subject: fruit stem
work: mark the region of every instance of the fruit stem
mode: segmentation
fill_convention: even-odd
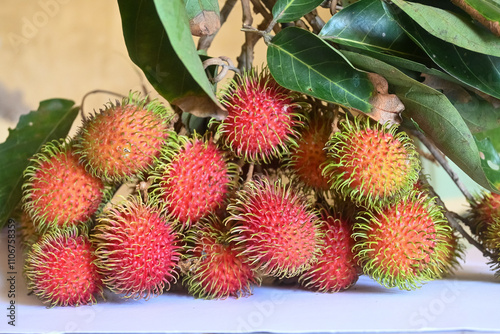
[[[418,131],[412,131],[413,135],[419,139],[422,144],[429,150],[434,157],[448,174],[459,189],[469,202],[474,202],[474,198],[468,190],[461,181],[457,174],[450,166],[447,161],[445,156],[439,150],[423,133],[417,130]]]
[[[250,163],[252,164],[249,164],[249,168],[247,174],[245,183],[246,182],[252,181],[251,180],[253,176],[254,168],[255,167],[254,163]]]

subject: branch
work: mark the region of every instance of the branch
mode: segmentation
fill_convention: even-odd
[[[317,34],[319,33],[325,24],[325,22],[318,16],[317,11],[318,10],[313,10],[313,11],[309,13],[304,16],[312,28],[314,33]]]
[[[456,173],[450,166],[446,158],[442,153],[424,134],[417,130],[412,132],[427,148],[447,173],[457,186],[459,189],[469,202],[473,202],[474,198],[468,190],[463,184]]]

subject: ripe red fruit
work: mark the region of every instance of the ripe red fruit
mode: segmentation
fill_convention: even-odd
[[[488,192],[484,192],[470,203],[471,207],[469,212],[470,220],[474,227],[473,232],[481,237],[488,229],[493,222],[496,217],[500,217],[500,194],[492,193]]]
[[[116,105],[110,104],[84,121],[78,137],[76,146],[83,162],[92,174],[110,182],[124,181],[134,176],[142,174],[152,168],[155,157],[159,156],[161,147],[165,144],[169,131],[172,115],[157,101],[148,102],[146,98],[140,100],[137,94],[132,94]]]
[[[127,201],[111,208],[99,216],[91,238],[96,247],[97,264],[106,286],[115,293],[123,294],[125,298],[144,299],[161,294],[165,286],[169,286],[171,281],[176,280],[177,275],[175,271],[179,257],[179,242],[177,233],[173,230],[171,224],[162,216],[160,208],[152,204],[143,203],[140,198],[132,197]]]
[[[416,150],[409,137],[403,132],[397,132],[397,126],[388,127],[373,122],[367,117],[356,117],[353,121],[346,119],[339,122],[340,132],[334,133],[328,143],[328,155],[330,162],[324,169],[323,174],[331,178],[332,188],[345,197],[350,198],[358,205],[370,208],[384,204],[393,203],[410,191],[417,180],[420,168],[420,164]]]
[[[222,225],[218,217],[211,215],[207,219],[203,219],[199,224],[192,229],[192,233],[189,245],[186,250],[187,258],[187,262],[191,264],[183,282],[187,285],[189,293],[199,298],[222,299],[229,297],[240,297],[249,295],[251,292],[251,285],[255,284],[259,281],[250,265],[244,261],[241,247],[237,246],[226,226]]]
[[[323,166],[327,163],[327,155],[325,147],[331,133],[331,122],[332,118],[327,115],[320,115],[313,113],[304,128],[300,132],[300,138],[297,142],[297,146],[290,148],[290,154],[288,166],[294,175],[307,187],[320,191],[326,191],[330,189],[331,185],[328,177],[322,175]]]
[[[450,237],[451,230],[444,217],[441,207],[436,205],[434,199],[422,192],[413,191],[407,197],[403,198],[397,203],[374,209],[372,212],[367,212],[355,223],[353,236],[356,242],[354,248],[358,262],[362,267],[364,272],[386,287],[397,287],[408,290],[416,288],[423,281],[431,280],[440,277],[432,270],[431,265],[437,254],[447,255],[446,242]]]
[[[227,154],[218,148],[210,138],[201,138],[196,136],[192,139],[172,134],[167,145],[163,150],[156,169],[152,174],[155,185],[155,193],[165,202],[167,213],[181,223],[183,228],[189,227],[193,223],[213,212],[224,205],[236,173],[236,165],[228,162]]]
[[[252,71],[238,78],[232,82],[222,97],[222,103],[228,111],[228,116],[220,125],[218,129],[226,145],[236,156],[244,158],[248,161],[259,161],[268,162],[271,158],[280,156],[288,150],[287,146],[294,143],[298,126],[302,125],[300,115],[295,112],[299,108],[294,104],[292,92],[278,85],[266,69],[259,74]]]
[[[96,303],[96,295],[102,295],[102,282],[94,262],[95,258],[91,244],[86,234],[78,234],[74,228],[70,230],[52,230],[44,234],[41,239],[32,246],[28,252],[25,264],[25,273],[28,284],[28,288],[44,302],[52,306],[76,306]]]
[[[43,232],[48,228],[74,226],[81,226],[88,222],[98,209],[103,201],[109,195],[109,188],[99,179],[89,174],[79,162],[79,157],[75,154],[71,145],[64,141],[59,142],[55,141],[46,143],[42,148],[40,152],[31,159],[31,164],[24,172],[25,182],[23,186],[23,207],[35,225],[36,230]]]
[[[314,210],[308,207],[306,200],[293,191],[290,186],[286,186],[279,180],[271,183],[266,177],[246,183],[244,188],[237,192],[237,198],[228,207],[229,216],[228,223],[234,226],[231,230],[232,234],[236,235],[235,241],[244,248],[243,254],[256,269],[267,275],[282,277],[291,277],[299,274],[309,267],[317,254],[321,236],[318,226],[319,220]]]
[[[349,288],[357,282],[359,274],[359,269],[356,263],[352,249],[354,245],[354,241],[351,237],[351,223],[343,218],[335,218],[324,209],[321,211],[323,223],[321,227],[324,242],[320,247],[320,254],[315,263],[300,276],[299,282],[309,289],[321,292],[338,292]]]

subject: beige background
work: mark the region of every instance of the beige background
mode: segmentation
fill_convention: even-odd
[[[130,60],[127,53],[121,30],[121,21],[116,0],[2,0],[0,14],[0,143],[8,136],[7,127],[14,127],[20,114],[36,108],[41,100],[59,97],[73,100],[79,105],[84,94],[95,89],[103,89],[125,94],[130,90],[141,90],[142,74]],[[243,33],[239,31],[241,24],[240,4],[238,3],[209,50],[210,55],[216,56],[225,55],[236,61],[243,39]],[[85,109],[90,111],[101,106],[114,97],[106,94],[98,94],[85,101]],[[256,52],[258,65],[265,60],[265,46],[260,42]]]

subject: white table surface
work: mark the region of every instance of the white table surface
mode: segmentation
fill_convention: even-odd
[[[467,331],[500,332],[500,280],[495,278],[479,252],[474,249],[469,249],[461,270],[448,279],[430,282],[415,291],[403,291],[381,287],[367,276],[362,276],[354,287],[347,291],[334,294],[325,294],[310,292],[302,289],[277,286],[265,286],[255,288],[252,296],[246,298],[219,300],[200,300],[184,294],[170,292],[148,301],[128,301],[109,295],[107,301],[91,306],[45,308],[34,295],[28,295],[22,273],[22,256],[19,247],[16,254],[16,276],[15,300],[16,312],[15,327],[8,325],[8,306],[11,300],[8,296],[7,265],[7,231],[5,227],[0,233],[0,333],[139,333],[218,333],[251,332],[291,333],[374,332],[463,332]]]

